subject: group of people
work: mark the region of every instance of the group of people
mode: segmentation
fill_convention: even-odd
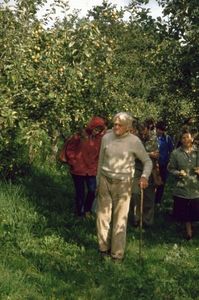
[[[135,125],[135,121],[131,115],[125,112],[120,112],[113,117],[113,129],[108,129],[106,119],[95,115],[86,126],[67,140],[65,147],[65,160],[69,166],[75,190],[76,215],[82,217],[88,217],[92,215],[93,204],[96,198],[96,212],[97,234],[99,249],[101,256],[110,256],[114,260],[121,261],[124,255],[126,240],[126,233],[129,211],[132,212],[134,226],[138,224],[140,217],[140,195],[142,189],[144,194],[143,211],[143,221],[146,226],[152,225],[154,221],[154,204],[160,205],[167,177],[169,172],[174,176],[176,183],[173,191],[174,201],[173,213],[176,220],[185,223],[186,233],[186,238],[191,239],[193,234],[192,229],[192,221],[199,221],[199,169],[198,148],[194,141],[194,135],[188,126],[181,131],[179,147],[175,148],[172,139],[166,132],[166,126],[162,120],[155,123],[153,119],[148,119]]]

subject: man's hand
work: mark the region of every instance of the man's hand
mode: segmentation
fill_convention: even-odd
[[[182,177],[188,176],[187,175],[187,174],[184,170],[180,170],[179,172],[179,176]]]
[[[195,169],[194,169],[196,174],[199,175],[199,167],[195,167]]]
[[[139,181],[140,188],[143,189],[147,188],[148,186],[148,181],[145,177],[141,177]]]
[[[148,153],[150,158],[154,159],[158,159],[159,157],[159,151],[153,151]]]

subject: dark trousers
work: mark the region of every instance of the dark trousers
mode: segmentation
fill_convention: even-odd
[[[76,212],[78,216],[81,216],[85,214],[83,213],[89,212],[91,211],[93,202],[94,202],[96,189],[96,176],[86,176],[76,175],[72,174],[73,182],[74,182],[75,192]]]
[[[160,176],[161,176],[163,184],[157,187],[156,192],[155,198],[155,202],[156,204],[160,204],[163,196],[165,184],[167,179],[168,175],[167,165],[159,165]]]
[[[174,199],[173,208],[173,215],[176,221],[181,222],[192,222],[199,221],[199,198],[191,199],[183,198],[176,196],[174,196],[173,199]]]

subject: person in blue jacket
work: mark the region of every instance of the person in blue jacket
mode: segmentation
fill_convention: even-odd
[[[155,203],[157,204],[161,204],[162,199],[164,191],[164,189],[168,174],[167,166],[170,158],[170,155],[174,148],[174,145],[172,139],[166,132],[166,125],[164,121],[158,121],[156,124],[156,130],[157,140],[159,152],[159,157],[158,161],[159,165],[159,170],[162,181],[162,185],[157,186],[156,192]]]

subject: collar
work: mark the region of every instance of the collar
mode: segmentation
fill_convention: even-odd
[[[130,134],[129,130],[128,132],[127,132],[120,136],[115,135],[115,133],[113,132],[115,137],[119,139],[120,139],[124,138]]]

